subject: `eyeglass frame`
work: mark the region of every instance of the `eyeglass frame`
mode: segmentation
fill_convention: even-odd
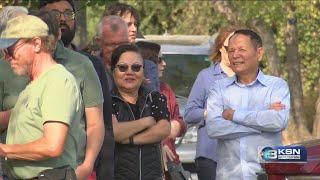
[[[128,71],[129,70],[129,66],[131,70],[136,73],[140,72],[142,68],[143,70],[144,66],[145,65],[134,63],[136,64],[127,65],[129,64],[118,64],[114,67],[120,71],[118,72],[122,72],[123,73]],[[122,67],[125,69],[120,68]],[[136,69],[137,68],[139,69]]]
[[[50,12],[56,13],[58,14],[59,12],[59,16],[55,16],[59,19],[61,18],[61,14],[63,14],[63,16],[64,16],[66,20],[75,20],[75,17],[76,13],[72,10],[70,10],[68,9],[62,12],[56,9],[51,10]],[[70,13],[70,16],[66,14],[66,13]]]

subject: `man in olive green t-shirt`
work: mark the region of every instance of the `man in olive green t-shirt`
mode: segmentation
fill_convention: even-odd
[[[85,109],[85,113],[82,118],[81,122],[80,135],[79,141],[77,144],[78,153],[77,151],[78,158],[77,156],[78,171],[83,173],[87,171],[92,171],[94,162],[99,151],[103,140],[104,129],[103,120],[102,110],[103,98],[101,87],[97,74],[91,62],[84,56],[79,53],[75,52],[64,47],[60,40],[60,42],[58,42],[54,57],[57,63],[64,65],[67,70],[72,73],[76,80],[78,86],[82,95],[83,105]],[[21,91],[20,86],[25,86],[25,83],[22,81],[16,84],[7,83],[9,79],[6,75],[6,86],[10,87],[11,90],[17,88],[17,92],[11,92],[17,95]],[[82,168],[84,166],[88,167],[86,169]]]
[[[48,34],[48,26],[40,19],[34,16],[24,15],[11,19],[2,33],[0,40],[0,49],[4,49],[5,57],[9,62],[15,74],[22,75],[26,75],[30,81],[26,88],[21,92],[13,110],[12,110],[8,127],[6,144],[0,144],[0,156],[6,157],[9,170],[14,177],[18,179],[27,179],[37,177],[40,172],[46,169],[50,169],[68,165],[76,169],[77,161],[77,146],[79,139],[80,129],[80,121],[83,114],[83,109],[81,95],[74,76],[61,65],[57,64],[51,55],[54,50],[55,38]]]

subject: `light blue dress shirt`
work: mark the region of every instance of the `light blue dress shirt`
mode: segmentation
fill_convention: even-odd
[[[220,67],[220,63],[216,63],[211,65],[211,66],[200,71],[194,83],[188,98],[188,100],[184,116],[184,119],[188,125],[197,124],[198,126],[197,137],[197,141],[196,158],[201,157],[207,158],[216,161],[217,159],[217,140],[209,138],[205,127],[206,123],[204,117],[204,112],[207,106],[207,100],[209,93],[210,88],[215,80],[221,79],[227,77]]]
[[[288,120],[290,105],[290,95],[287,83],[281,78],[265,75],[259,70],[256,80],[247,85],[242,84],[236,81],[236,76],[215,81],[208,98],[207,106],[208,110],[207,123],[207,130],[209,137],[218,139],[218,155],[217,180],[252,180],[256,179],[256,172],[260,171],[261,167],[259,163],[259,151],[264,147],[281,145],[281,131],[286,128]],[[223,110],[230,108],[235,110],[232,121],[226,120],[222,117]],[[271,103],[278,101],[285,105],[285,110],[276,111],[268,109]]]

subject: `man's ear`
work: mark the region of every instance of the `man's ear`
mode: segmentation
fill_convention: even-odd
[[[264,50],[263,47],[258,47],[257,49],[258,57],[258,61],[261,61],[264,54]]]
[[[41,51],[41,46],[42,42],[40,38],[39,37],[35,37],[33,41],[34,49],[35,52],[38,53]]]

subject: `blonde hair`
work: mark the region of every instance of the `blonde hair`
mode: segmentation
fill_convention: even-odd
[[[225,26],[227,27],[220,28],[219,33],[216,38],[214,43],[210,50],[209,57],[209,59],[213,62],[220,61],[221,59],[221,55],[220,48],[223,46],[224,42],[228,36],[232,33],[237,30],[236,27],[232,26]]]

